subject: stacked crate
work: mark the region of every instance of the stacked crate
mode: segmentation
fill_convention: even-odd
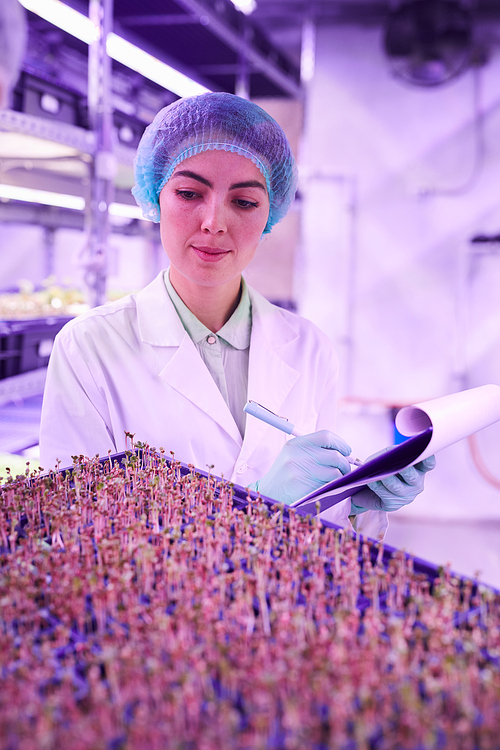
[[[63,326],[71,317],[55,317],[13,320],[0,320],[0,380],[47,366],[55,336]]]

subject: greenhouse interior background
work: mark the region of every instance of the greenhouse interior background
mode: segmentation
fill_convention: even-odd
[[[258,0],[237,5],[229,0],[145,0],[139,6],[129,0],[70,0],[22,0],[27,23],[27,38],[18,78],[0,115],[0,448],[2,472],[37,465],[39,420],[46,370],[54,336],[64,322],[92,306],[142,289],[167,263],[157,226],[143,219],[131,193],[135,147],[157,111],[178,98],[205,91],[227,91],[255,101],[278,121],[289,138],[299,166],[299,191],[289,215],[262,241],[245,279],[266,297],[312,320],[332,339],[339,354],[341,373],[336,430],[362,459],[395,442],[394,415],[402,407],[500,380],[500,5],[493,0],[431,2]],[[427,475],[425,491],[413,504],[391,515],[386,543],[500,588],[500,422],[438,452],[436,469]],[[104,189],[111,198],[102,212],[93,196]],[[108,35],[105,49],[94,31],[99,23]]]

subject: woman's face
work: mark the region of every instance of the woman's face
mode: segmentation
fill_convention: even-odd
[[[224,285],[232,292],[239,287],[241,273],[254,256],[269,215],[269,200],[264,177],[258,168],[246,157],[230,152],[211,150],[187,158],[176,167],[171,177],[160,193],[160,227],[162,244],[170,260],[170,276],[175,287],[182,285],[210,287]]]

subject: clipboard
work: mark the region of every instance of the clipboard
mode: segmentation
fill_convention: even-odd
[[[406,467],[414,464],[460,440],[500,420],[500,385],[490,384],[466,390],[402,408],[397,414],[395,422],[400,434],[408,436],[404,442],[387,450],[349,473],[337,478],[308,494],[291,505],[301,514],[317,514],[317,501],[320,501],[320,513],[346,498],[354,495],[371,483],[397,473]]]

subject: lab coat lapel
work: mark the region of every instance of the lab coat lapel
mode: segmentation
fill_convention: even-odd
[[[162,272],[150,284],[137,295],[137,305],[140,335],[144,342],[157,347],[159,377],[179,393],[217,422],[220,427],[241,447],[242,441],[241,435],[228,407],[208,370],[183,326],[168,295]]]
[[[202,360],[186,331],[181,343],[172,357],[160,373],[160,377],[164,380],[182,396],[188,399],[196,406],[215,421],[240,447],[242,443],[241,435],[228,407],[209,371]],[[185,425],[188,430],[189,425]]]
[[[283,403],[299,376],[299,371],[287,362],[287,357],[294,348],[293,343],[298,339],[298,334],[278,309],[253,290],[250,290],[252,303],[252,333],[249,362],[248,399],[256,401],[279,415]],[[246,460],[260,443],[268,426],[260,420],[247,416],[242,456]]]

